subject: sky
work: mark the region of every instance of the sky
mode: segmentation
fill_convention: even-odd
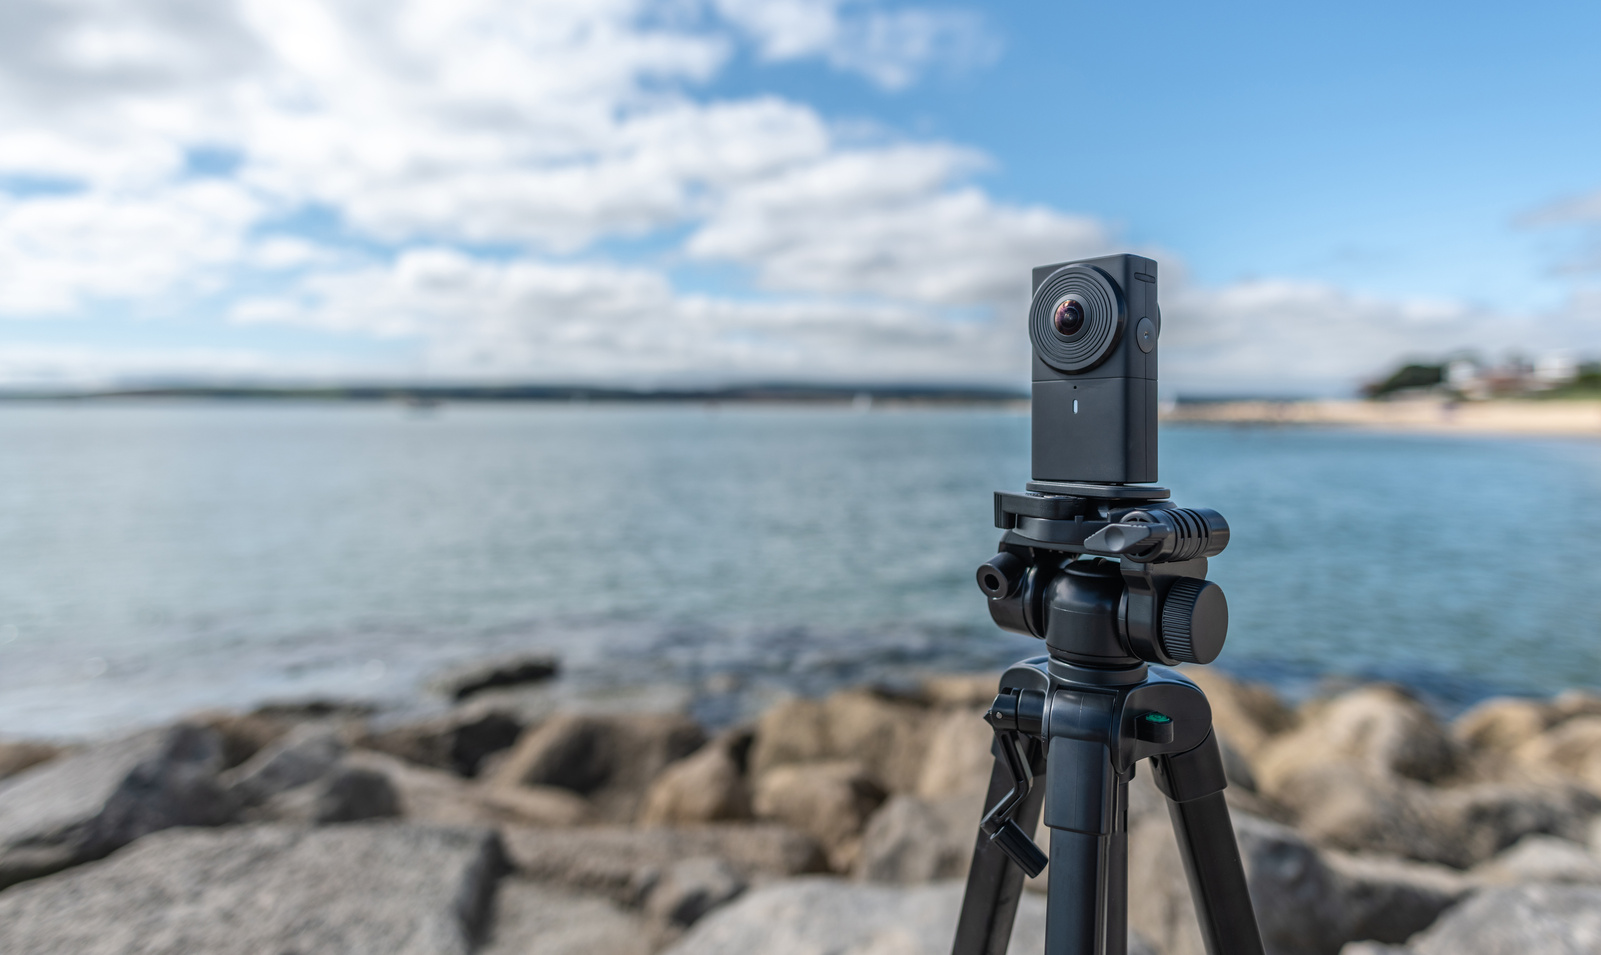
[[[1027,282],[1031,266],[1116,251],[1137,251],[1161,263],[1163,391],[1170,395],[1343,395],[1405,359],[1601,354],[1601,7],[1589,5],[1030,3],[973,6],[830,0],[9,0],[0,7],[0,388],[162,383],[572,382],[653,387],[752,382],[1027,384]]]

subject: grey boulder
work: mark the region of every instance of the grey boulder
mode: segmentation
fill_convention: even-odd
[[[392,825],[325,828],[257,826],[216,830],[176,830],[153,835],[101,862],[0,893],[0,951],[48,955],[108,955],[136,952],[146,955],[257,955],[264,952],[318,955],[467,955],[484,932],[503,857],[492,832]]]
[[[759,888],[701,920],[667,951],[667,955],[824,955],[829,952],[856,955],[946,955],[950,951],[964,886],[955,881],[906,888],[849,882],[822,877],[784,881]],[[1043,951],[1045,901],[1028,894],[1021,901],[1009,952]]]
[[[242,807],[258,805],[279,794],[320,779],[334,768],[346,754],[348,748],[335,728],[319,724],[306,724],[295,728],[284,736],[264,747],[243,764],[227,772],[223,778],[233,799]]]
[[[1266,950],[1271,955],[1334,955],[1346,941],[1366,939],[1390,943],[1401,942],[1426,926],[1473,888],[1470,881],[1452,870],[1398,859],[1319,852],[1291,828],[1239,812],[1232,821]],[[1201,955],[1204,951],[1176,842],[1166,820],[1147,816],[1130,833],[1130,926],[1156,944],[1165,955]]]
[[[657,947],[657,933],[644,919],[606,899],[577,893],[565,888],[513,878],[503,880],[496,896],[493,932],[480,955],[648,955]]]
[[[1410,942],[1408,949],[1417,955],[1593,955],[1601,949],[1601,887],[1532,884],[1484,891],[1444,915],[1436,925]]]
[[[654,873],[663,873],[682,860],[709,857],[724,861],[746,881],[753,882],[824,870],[826,864],[819,846],[813,839],[786,827],[770,825],[723,825],[687,828],[636,828],[621,826],[597,826],[573,828],[540,828],[509,826],[503,830],[512,864],[525,876],[607,896],[628,905],[638,900],[640,886]]]
[[[102,857],[144,835],[171,827],[216,825],[232,820],[233,808],[216,777],[224,762],[222,739],[213,729],[181,724],[102,744],[40,765],[0,782],[0,888]]]

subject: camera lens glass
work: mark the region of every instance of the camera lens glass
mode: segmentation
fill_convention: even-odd
[[[1082,303],[1076,299],[1070,297],[1064,299],[1057,304],[1052,317],[1053,326],[1058,334],[1064,337],[1071,337],[1077,333],[1083,328],[1085,320],[1085,311]]]

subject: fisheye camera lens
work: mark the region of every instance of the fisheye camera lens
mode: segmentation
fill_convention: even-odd
[[[1070,337],[1080,331],[1084,327],[1085,313],[1083,305],[1077,300],[1073,298],[1066,298],[1057,304],[1052,317],[1053,325],[1058,334],[1064,337]]]

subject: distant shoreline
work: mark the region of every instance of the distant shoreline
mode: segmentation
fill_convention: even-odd
[[[673,388],[633,389],[609,387],[550,385],[461,386],[342,386],[308,387],[184,386],[66,391],[0,391],[0,401],[57,401],[61,402],[154,399],[192,399],[226,401],[322,401],[389,402],[428,407],[448,402],[639,403],[722,403],[837,404],[867,406],[878,404],[1002,405],[1028,402],[1028,393],[1014,389],[931,385],[817,385],[773,383],[709,388]]]
[[[1433,399],[1388,401],[1330,400],[1273,401],[1259,400],[1181,402],[1164,410],[1164,421],[1205,424],[1344,427],[1371,430],[1453,434],[1584,436],[1601,437],[1601,400],[1507,400],[1476,402],[1455,402]]]

